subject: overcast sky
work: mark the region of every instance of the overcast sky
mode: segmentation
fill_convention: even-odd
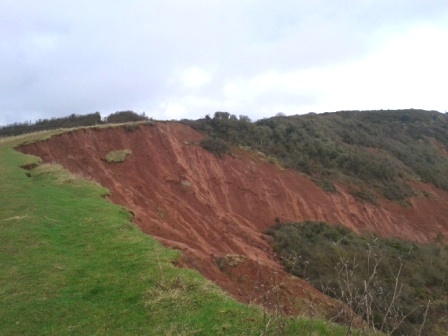
[[[0,0],[0,125],[18,122],[99,111],[104,116],[119,110],[133,110],[157,119],[195,119],[219,111],[248,115],[253,120],[274,115],[278,112],[290,114],[344,110],[419,108],[444,112],[448,110],[448,0],[275,0],[178,0],[94,0]]]

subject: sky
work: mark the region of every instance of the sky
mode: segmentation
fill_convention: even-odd
[[[253,120],[269,117],[281,112],[287,115],[352,110],[415,108],[446,112],[448,108],[448,0],[189,0],[94,0],[0,0],[0,125],[100,111],[103,117],[117,111],[132,110],[156,119],[198,119],[219,110],[249,117]]]

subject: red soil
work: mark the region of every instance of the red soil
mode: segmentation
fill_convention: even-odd
[[[85,129],[57,135],[48,140],[21,147],[20,151],[41,157],[44,162],[57,162],[73,173],[91,177],[109,189],[111,201],[125,206],[134,213],[134,221],[142,231],[151,235],[166,245],[183,250],[183,263],[196,269],[240,300],[246,302],[263,302],[263,288],[279,285],[285,293],[300,298],[301,302],[320,302],[327,306],[332,304],[327,298],[305,282],[287,275],[276,260],[263,231],[278,218],[282,221],[323,221],[346,226],[358,232],[374,232],[383,237],[396,237],[423,242],[434,239],[439,233],[448,239],[448,193],[430,185],[414,184],[415,188],[422,191],[422,196],[411,199],[408,207],[384,202],[379,206],[359,202],[339,187],[337,193],[327,194],[306,177],[292,170],[282,170],[262,157],[238,150],[233,155],[218,158],[197,145],[203,136],[185,125],[176,123],[157,123],[153,125],[141,125],[131,129],[122,127],[102,129]],[[109,151],[129,149],[133,152],[121,163],[106,163],[105,158]],[[231,254],[245,257],[227,257]]]

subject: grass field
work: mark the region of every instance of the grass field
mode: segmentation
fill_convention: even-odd
[[[126,209],[109,203],[103,197],[108,191],[96,184],[71,175],[56,165],[43,164],[29,171],[19,167],[39,163],[39,159],[16,152],[11,147],[25,141],[32,141],[49,135],[43,134],[15,139],[0,139],[0,335],[287,335],[345,335],[345,328],[321,321],[265,315],[261,308],[241,304],[226,296],[221,290],[194,271],[176,268],[171,264],[179,257],[178,252],[164,248],[155,240],[139,231],[131,221],[130,213]]]

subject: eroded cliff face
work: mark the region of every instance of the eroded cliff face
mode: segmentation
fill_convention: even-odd
[[[134,221],[142,231],[151,235],[166,245],[183,250],[184,263],[195,268],[242,301],[255,302],[261,297],[258,287],[269,282],[283,282],[287,291],[308,299],[326,301],[325,297],[305,282],[287,276],[275,259],[263,230],[274,224],[276,217],[282,221],[323,221],[346,226],[358,232],[374,232],[381,236],[396,237],[423,242],[433,239],[439,233],[448,237],[448,193],[425,184],[414,184],[415,188],[422,191],[422,196],[413,198],[407,207],[384,202],[378,206],[357,201],[340,186],[337,193],[325,193],[308,178],[293,170],[282,170],[261,156],[238,150],[220,159],[197,145],[203,136],[185,125],[177,123],[155,123],[157,124],[101,129],[84,129],[55,136],[48,140],[19,148],[22,152],[39,156],[46,162],[58,162],[71,172],[90,177],[109,189],[111,202],[127,206],[134,214]],[[107,163],[105,157],[109,151],[129,149],[133,152],[121,163]]]

